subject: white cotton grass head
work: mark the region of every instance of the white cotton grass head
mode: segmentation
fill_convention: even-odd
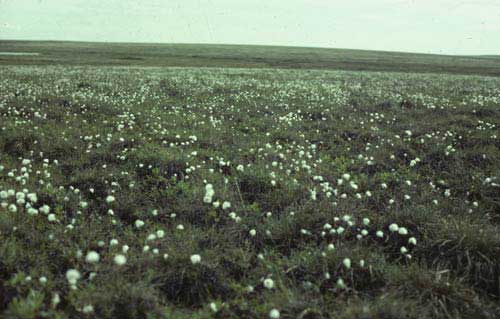
[[[215,313],[216,312],[218,311],[218,308],[216,303],[215,302],[211,302],[209,306],[210,306],[211,311]]]
[[[58,293],[54,293],[52,297],[51,302],[53,308],[57,307],[57,306],[60,302],[61,301],[60,297]]]
[[[108,195],[106,198],[106,202],[107,204],[111,204],[111,203],[115,202],[116,199],[115,198],[113,195]]]
[[[88,314],[93,312],[94,310],[94,309],[93,305],[89,304],[85,305],[82,309],[82,311],[84,314]]]
[[[126,264],[127,260],[125,256],[121,254],[117,254],[116,256],[115,254],[114,260],[113,258],[115,264],[119,266],[122,266]]]
[[[398,233],[401,235],[408,235],[408,231],[405,227],[401,227],[398,229]]]
[[[194,254],[190,256],[190,260],[192,264],[197,264],[201,262],[201,256],[198,254]]]
[[[66,278],[70,285],[76,285],[77,281],[81,278],[81,275],[79,271],[75,269],[69,269],[66,273]]]
[[[343,261],[343,264],[345,268],[350,269],[351,267],[351,260],[349,258],[345,258]]]
[[[278,319],[280,318],[280,314],[279,310],[275,309],[272,309],[269,313],[269,318],[272,319]]]
[[[389,230],[392,232],[397,232],[399,230],[399,226],[396,224],[394,223],[389,226]]]
[[[204,203],[210,204],[212,202],[215,192],[213,188],[213,185],[209,183],[210,184],[206,184],[205,188],[205,192],[204,199],[203,198]]]
[[[346,287],[344,280],[342,278],[338,278],[336,282],[336,284],[337,288],[341,289],[345,289]]]
[[[273,289],[275,286],[274,281],[270,278],[266,278],[263,283],[265,288],[269,289]]]
[[[143,227],[145,223],[144,222],[144,221],[137,219],[139,220],[136,220],[134,224],[135,224],[135,227],[139,229],[139,228]]]
[[[409,237],[408,243],[412,245],[416,245],[417,243],[417,241],[415,237],[411,237],[410,239]]]
[[[99,262],[100,258],[99,254],[97,252],[93,251],[89,251],[86,256],[85,259],[86,262],[88,263],[92,263],[94,264]]]

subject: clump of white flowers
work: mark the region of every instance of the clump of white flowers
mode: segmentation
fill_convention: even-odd
[[[201,256],[198,254],[193,254],[192,256],[191,254],[190,260],[192,264],[197,264],[201,262]]]
[[[205,192],[204,199],[203,198],[204,203],[208,203],[208,204],[212,202],[215,192],[213,188],[213,185],[209,183],[210,184],[206,184],[205,188]]]
[[[100,257],[98,253],[94,251],[89,251],[86,256],[85,259],[86,262],[89,263],[98,263],[100,259]]]
[[[81,278],[81,275],[79,271],[75,269],[69,269],[66,273],[66,278],[68,282],[72,287],[74,289],[76,289],[76,285],[78,280]]]

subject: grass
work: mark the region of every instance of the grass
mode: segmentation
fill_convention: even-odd
[[[82,65],[107,66],[190,67],[258,68],[342,70],[369,71],[380,71],[461,74],[500,76],[500,56],[459,56],[358,50],[297,47],[194,44],[113,43],[68,42],[54,41],[26,41],[0,40],[0,52],[13,52],[38,53],[38,56],[16,56],[0,55],[0,64],[9,65]]]
[[[1,57],[0,98],[0,313],[6,318],[268,318],[274,308],[281,318],[498,318],[500,314],[500,141],[500,79],[474,64],[486,59],[477,57],[468,68],[449,66],[452,73],[483,73],[479,75],[426,73],[430,68],[409,72],[383,72],[257,68],[235,68],[231,61],[225,68],[198,68],[191,57],[185,62],[195,67],[176,68],[96,65],[82,52],[81,63],[61,55],[48,56],[83,44],[10,43],[12,50],[42,52],[39,57]],[[260,53],[261,48],[246,47],[224,54],[276,54],[276,62],[283,47]],[[396,62],[386,69],[414,71]],[[435,57],[438,64],[462,58]],[[110,62],[108,53],[98,52],[103,64]],[[77,271],[78,279],[67,277],[71,268]],[[164,47],[187,51],[191,46],[180,46]],[[87,258],[89,252],[97,252],[99,260]],[[115,53],[128,46],[115,44],[113,49]],[[125,263],[116,263],[116,255],[125,256]],[[372,63],[368,69],[380,69],[382,64]],[[242,55],[238,63],[252,64]],[[142,46],[129,46],[129,53]],[[414,59],[434,59],[431,55]]]

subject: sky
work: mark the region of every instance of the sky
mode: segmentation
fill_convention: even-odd
[[[500,54],[500,0],[282,0],[0,0],[0,39],[97,41],[108,42],[202,43],[253,44],[342,48],[450,54]]]

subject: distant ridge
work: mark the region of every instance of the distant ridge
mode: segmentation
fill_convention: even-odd
[[[0,55],[0,65],[70,65],[109,66],[208,67],[268,68],[303,69],[349,70],[360,71],[384,71],[430,73],[470,74],[500,76],[500,56],[496,55],[467,56],[461,55],[448,55],[345,49],[248,45],[202,44],[119,43],[98,42],[0,40],[0,52],[40,53],[36,55]]]

